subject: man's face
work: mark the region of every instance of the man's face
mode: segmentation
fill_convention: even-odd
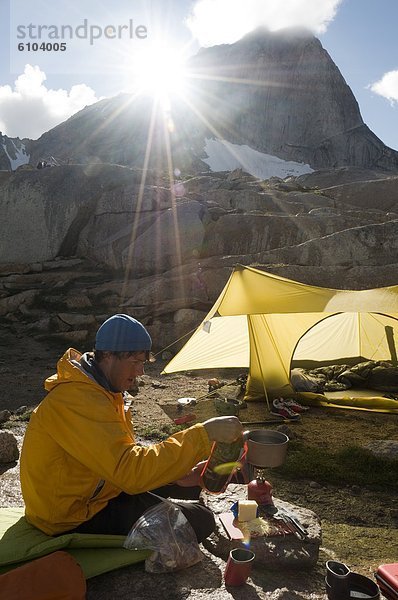
[[[109,354],[100,365],[112,387],[116,390],[120,392],[126,391],[134,387],[137,377],[143,375],[144,371],[144,365],[146,362],[146,352],[137,352],[133,355],[127,358],[118,358],[116,355]]]

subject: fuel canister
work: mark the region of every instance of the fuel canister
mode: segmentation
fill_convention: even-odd
[[[273,505],[272,492],[272,486],[269,482],[262,479],[254,479],[248,484],[247,489],[247,496],[249,500],[255,500],[258,505]]]

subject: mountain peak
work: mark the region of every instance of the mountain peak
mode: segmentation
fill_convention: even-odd
[[[204,161],[209,139],[224,140],[230,147],[245,146],[254,151],[284,160],[307,165],[314,169],[350,166],[365,168],[398,170],[398,152],[387,148],[363,122],[356,99],[337,67],[318,39],[309,30],[293,28],[272,31],[259,27],[235,43],[203,48],[190,61],[189,67],[196,77],[191,78],[189,102],[184,104],[182,97],[172,105],[169,115],[173,128],[169,141],[165,140],[163,114],[159,111],[151,139],[151,166],[168,170],[167,155],[171,148],[173,164],[190,172],[202,171],[209,168]],[[43,135],[33,146],[32,161],[48,155],[74,162],[111,162],[129,166],[142,166],[151,128],[152,101],[148,98],[120,95],[87,107],[66,122]]]
[[[254,42],[263,41],[278,41],[288,43],[297,43],[303,40],[316,40],[320,45],[319,41],[310,30],[304,27],[288,27],[276,30],[271,30],[264,26],[260,26],[243,36],[240,41]]]

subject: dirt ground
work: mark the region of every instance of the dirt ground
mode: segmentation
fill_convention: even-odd
[[[242,595],[236,590],[231,597],[222,584],[223,561],[205,552],[204,562],[173,579],[165,575],[155,581],[139,565],[95,578],[88,583],[88,598],[188,598],[197,600],[201,598],[256,598],[273,599],[324,598],[324,562],[331,558],[345,562],[354,570],[370,577],[379,564],[398,561],[398,493],[387,490],[347,485],[343,487],[316,482],[310,479],[288,480],[273,472],[269,477],[274,487],[274,495],[279,498],[309,508],[318,514],[322,523],[323,540],[317,567],[310,573],[263,576],[259,571],[254,571],[252,587]],[[216,415],[213,400],[208,397],[208,378],[216,376],[228,382],[234,382],[237,371],[174,374],[166,376],[160,374],[165,363],[158,360],[154,365],[150,365],[132,402],[132,410],[139,438],[143,439],[178,416],[194,412],[197,422]],[[7,325],[0,329],[0,373],[1,381],[0,410],[7,409],[14,411],[23,405],[33,409],[44,396],[43,379],[55,371],[56,361],[65,349],[25,337],[23,331],[16,332]],[[372,440],[389,439],[398,440],[398,417],[389,415],[336,409],[312,408],[296,423],[289,424],[293,437],[309,446],[335,450],[350,445],[364,445]],[[18,465],[7,465],[0,469],[0,506],[19,506],[23,505],[19,484]],[[265,403],[252,403],[239,414],[243,422],[260,421],[270,417]],[[179,411],[177,399],[182,397],[193,397],[197,399],[196,406]],[[26,423],[15,422],[11,428],[21,443]],[[276,590],[284,592],[278,595]]]

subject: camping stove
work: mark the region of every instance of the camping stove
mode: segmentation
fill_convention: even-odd
[[[284,462],[286,454],[289,438],[281,432],[270,430],[255,430],[249,431],[244,434],[245,441],[247,448],[246,460],[249,467],[249,473],[253,478],[248,485],[248,499],[256,501],[261,506],[273,506],[272,491],[272,485],[266,480],[265,475],[266,469],[280,466]]]
[[[272,492],[272,486],[270,482],[266,481],[265,476],[265,470],[261,468],[253,467],[254,475],[255,478],[248,483],[247,490],[248,499],[256,501],[258,505],[262,506],[266,506],[273,505]]]

